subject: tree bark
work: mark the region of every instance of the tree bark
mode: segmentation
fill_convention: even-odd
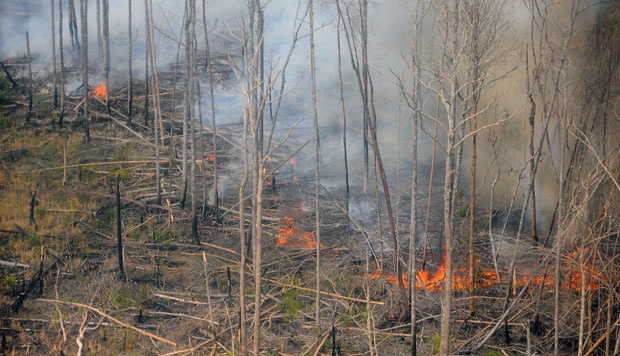
[[[81,39],[82,43],[81,50],[82,83],[84,104],[83,105],[83,118],[85,134],[85,141],[90,142],[91,138],[90,133],[90,129],[88,101],[89,95],[90,93],[88,81],[89,76],[88,73],[88,45],[87,6],[88,0],[80,0],[81,33]]]
[[[58,1],[59,21],[59,45],[60,67],[60,98],[59,117],[58,122],[59,128],[63,128],[64,112],[64,107],[65,85],[64,57],[63,38],[63,10],[62,12],[63,1]]]
[[[72,50],[75,56],[75,51],[80,51],[80,45],[78,31],[77,23],[77,19],[74,0],[68,0],[69,16],[69,28],[71,40]]]
[[[104,80],[106,88],[105,93],[105,98],[106,114],[110,116],[110,102],[109,98],[110,86],[109,78],[110,66],[110,50],[109,27],[109,0],[102,0],[103,9],[103,50],[104,72]]]
[[[218,167],[217,136],[216,113],[215,108],[214,85],[214,71],[212,65],[208,31],[206,16],[206,0],[203,0],[202,4],[203,10],[203,24],[205,37],[206,57],[206,64],[209,75],[209,92],[210,96],[211,118],[212,118],[211,125],[212,136],[213,176],[213,197],[216,210],[216,222],[219,218],[219,205],[218,182]]]
[[[57,71],[56,48],[56,38],[55,25],[56,27],[55,18],[55,4],[54,0],[51,0],[50,8],[51,10],[51,38],[52,54],[53,86],[53,102],[52,104],[55,110],[58,106],[58,82]]]
[[[26,124],[30,126],[30,119],[32,115],[33,107],[33,88],[32,65],[32,61],[30,49],[30,44],[29,33],[30,32],[26,31],[26,43],[28,63],[28,76],[29,80],[28,81],[29,85],[28,90],[28,103],[27,112],[25,120]]]
[[[132,127],[132,118],[133,96],[133,71],[132,67],[133,49],[132,21],[132,0],[128,0],[128,90],[127,113],[127,120],[128,126]]]
[[[115,179],[115,186],[116,208],[116,227],[117,247],[118,253],[119,275],[119,280],[125,280],[126,276],[124,267],[123,254],[122,231],[122,222],[121,207],[120,184],[120,174],[116,172]]]
[[[315,306],[315,320],[317,324],[317,334],[319,338],[321,334],[320,309],[320,301],[321,279],[320,273],[321,269],[321,237],[320,214],[320,196],[319,192],[320,186],[320,159],[319,154],[320,150],[319,141],[319,129],[316,87],[316,71],[315,52],[314,29],[314,11],[313,0],[309,0],[308,4],[309,14],[310,38],[310,51],[311,73],[312,99],[312,106],[314,133],[315,175],[315,226],[316,248],[316,283]]]

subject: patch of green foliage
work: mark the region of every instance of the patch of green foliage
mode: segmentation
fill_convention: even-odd
[[[8,101],[10,97],[10,86],[8,81],[4,76],[0,76],[0,104],[2,104]]]
[[[358,326],[358,322],[356,320],[361,319],[359,322],[365,324],[367,320],[368,315],[367,310],[367,306],[365,305],[360,306],[356,304],[353,304],[345,310],[338,318],[338,323],[346,327],[351,327]]]
[[[303,308],[303,304],[301,302],[298,298],[298,293],[294,290],[290,290],[284,293],[283,292],[283,297],[280,303],[280,308],[284,315],[285,321],[289,322],[294,320],[298,316],[300,312]]]
[[[441,336],[440,334],[436,334],[430,339],[430,343],[432,348],[432,354],[439,354],[440,350],[441,342]],[[449,345],[450,353],[452,353],[457,340],[455,336],[450,336]]]
[[[2,279],[2,292],[3,294],[7,294],[11,291],[13,286],[15,285],[16,281],[15,277],[14,277],[10,275],[5,275]]]

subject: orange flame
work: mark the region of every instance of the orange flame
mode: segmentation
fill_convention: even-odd
[[[94,89],[94,96],[97,97],[105,97],[106,95],[107,89],[105,83],[102,82],[101,84]]]
[[[296,248],[304,248],[315,249],[317,246],[316,235],[312,232],[303,232],[299,226],[295,223],[293,218],[288,216],[283,218],[283,227],[279,229],[276,240],[276,246],[284,246]]]
[[[434,274],[426,270],[417,271],[416,286],[419,289],[426,289],[430,291],[438,291],[443,289],[446,271],[445,252],[441,262]],[[562,290],[570,290],[581,291],[582,273],[572,265],[578,254],[578,250],[566,255],[567,266],[566,267],[567,271],[561,285]],[[550,276],[533,275],[526,273],[518,277],[515,277],[516,287],[524,287],[531,278],[530,286],[549,286],[553,285],[553,278]],[[482,269],[477,272],[475,276],[475,288],[490,287],[497,284],[498,280],[495,271],[488,269]],[[453,290],[458,291],[464,291],[469,289],[470,279],[467,267],[454,270],[452,286]],[[595,290],[599,288],[599,284],[594,281],[601,274],[588,265],[585,269],[587,290]],[[395,273],[384,270],[383,277],[389,284],[398,285],[398,279]],[[379,267],[375,265],[373,273],[367,275],[366,277],[370,279],[381,278],[381,273]],[[408,273],[404,272],[402,274],[403,285],[408,289]]]

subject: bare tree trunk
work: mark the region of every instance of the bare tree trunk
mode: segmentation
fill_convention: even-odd
[[[56,41],[55,24],[56,26],[55,19],[55,5],[54,0],[51,0],[51,6],[50,4],[51,14],[51,33],[52,55],[52,59],[53,81],[53,107],[55,110],[58,106],[58,81],[57,72],[56,49]]]
[[[452,303],[452,270],[453,248],[453,207],[452,202],[455,186],[455,170],[460,169],[455,164],[455,141],[457,112],[459,88],[457,75],[460,63],[456,61],[449,61],[447,79],[448,84],[447,93],[448,97],[444,99],[447,105],[447,138],[445,146],[446,153],[445,166],[443,219],[444,223],[445,263],[444,295],[442,309],[441,324],[440,356],[446,356],[450,354],[450,327]],[[454,0],[445,14],[447,21],[446,26],[451,27],[445,31],[452,31],[453,36],[451,45],[447,36],[444,42],[446,46],[452,46],[448,49],[448,55],[453,55],[459,52],[458,35],[460,29],[459,18],[459,0]]]
[[[157,196],[156,201],[157,205],[161,205],[162,198],[161,194],[160,163],[159,159],[160,155],[159,148],[161,138],[161,144],[164,145],[163,135],[163,131],[161,111],[161,100],[159,92],[159,87],[157,65],[157,56],[154,33],[154,23],[152,7],[152,0],[148,0],[147,8],[148,10],[148,27],[150,43],[148,47],[149,51],[149,55],[151,59],[150,63],[146,63],[147,66],[151,65],[155,98],[155,103],[154,128],[154,139],[156,159],[155,158],[156,170],[156,182]],[[108,0],[104,0],[107,6]],[[160,135],[160,129],[162,132],[162,138]]]
[[[81,52],[82,83],[84,102],[83,106],[85,137],[86,142],[90,142],[89,112],[88,105],[89,90],[88,77],[88,46],[87,7],[88,0],[80,0],[81,33],[81,42],[82,40]]]
[[[149,103],[149,69],[149,61],[151,41],[151,32],[148,30],[145,33],[145,81],[145,98],[143,110],[144,120],[144,124],[148,129]],[[150,28],[150,21],[149,17],[147,0],[145,0],[145,23],[148,29]]]
[[[95,0],[96,6],[96,20],[97,34],[97,38],[98,62],[100,61],[103,55],[102,33],[101,28],[101,1],[103,0]]]
[[[60,66],[60,98],[59,117],[58,122],[59,128],[63,128],[64,110],[65,83],[64,59],[63,36],[63,29],[62,31],[63,23],[63,13],[62,9],[63,1],[58,1],[59,19],[59,44]]]
[[[214,71],[212,65],[208,31],[206,21],[206,0],[203,0],[202,4],[203,12],[203,22],[205,38],[206,56],[206,64],[209,74],[209,85],[210,101],[212,122],[211,122],[213,158],[212,162],[213,164],[213,197],[216,210],[216,222],[219,217],[219,210],[218,175],[218,171],[217,132],[214,90]]]
[[[28,108],[25,120],[26,125],[30,125],[30,119],[32,115],[33,107],[33,88],[32,65],[32,61],[30,49],[30,44],[29,33],[30,32],[26,31],[26,43],[28,63],[28,76],[29,80],[28,81],[29,85],[28,90]]]
[[[345,189],[345,195],[347,223],[347,230],[350,234],[351,224],[351,220],[349,212],[350,208],[350,193],[349,174],[347,148],[347,119],[344,95],[344,83],[342,73],[341,38],[340,32],[341,20],[341,16],[337,16],[337,37],[338,59],[339,90],[342,116],[342,132],[343,154],[344,167]]]
[[[120,174],[116,172],[115,177],[116,215],[116,228],[117,246],[118,252],[119,274],[119,280],[125,280],[126,276],[124,268],[123,257],[122,231],[121,201],[120,192]]]
[[[363,139],[364,161],[364,186],[363,190],[365,194],[367,190],[367,183],[369,171],[369,144],[368,131],[370,116],[368,85],[368,65],[367,61],[368,55],[367,49],[368,41],[368,0],[357,0],[360,7],[361,24],[360,22],[361,36],[361,47],[362,54],[361,73],[361,77],[363,88],[362,93],[363,115]]]
[[[421,82],[422,71],[421,64],[422,40],[423,39],[424,19],[426,8],[425,0],[417,3],[413,25],[414,34],[411,53],[412,54],[411,65],[413,87],[410,93],[407,93],[402,84],[400,85],[402,94],[413,112],[412,153],[411,202],[410,213],[409,258],[408,262],[409,278],[409,290],[410,314],[411,324],[410,328],[411,338],[411,356],[417,356],[417,330],[416,326],[417,318],[416,312],[417,302],[417,289],[416,285],[417,275],[417,263],[416,259],[417,239],[417,219],[418,215],[416,194],[418,189],[418,145],[419,125],[421,118],[422,91]]]
[[[75,8],[74,0],[68,0],[69,14],[69,28],[71,40],[72,50],[75,56],[75,51],[80,51],[80,45],[78,33],[77,22],[77,18]]]
[[[127,119],[128,126],[132,127],[132,119],[133,97],[133,70],[132,66],[133,50],[132,20],[132,0],[128,0],[128,90],[127,115],[128,121]]]
[[[246,301],[245,297],[246,285],[246,265],[248,246],[248,239],[245,222],[245,190],[247,186],[249,174],[248,139],[247,135],[248,127],[248,108],[245,108],[243,118],[242,148],[243,152],[243,176],[240,183],[238,195],[239,203],[239,222],[240,260],[239,271],[240,277],[240,339],[242,355],[247,355],[248,350]]]
[[[110,103],[109,99],[110,85],[109,81],[110,63],[110,50],[109,27],[109,0],[103,0],[103,50],[104,72],[104,80],[106,88],[105,92],[105,96],[106,114],[110,116]]]
[[[316,83],[316,70],[315,53],[314,30],[314,11],[313,0],[309,0],[308,4],[309,14],[310,38],[311,83],[312,85],[312,106],[314,133],[315,167],[315,223],[316,245],[316,282],[315,305],[315,318],[318,329],[317,337],[321,336],[320,306],[321,275],[320,277],[321,257],[321,239],[320,216],[320,197],[319,193],[320,183],[320,160],[319,153],[320,149],[319,142],[318,103],[317,105]]]
[[[196,4],[196,0],[188,0],[188,20],[189,27],[186,26],[186,43],[189,45],[187,53],[190,55],[186,58],[186,84],[188,87],[188,99],[189,127],[190,149],[190,156],[191,162],[190,166],[191,184],[190,191],[192,223],[192,242],[196,244],[201,244],[198,237],[197,216],[197,187],[196,164],[196,153],[197,149],[196,136],[196,120],[194,112],[195,90],[194,74],[195,66],[195,40]]]
[[[183,131],[182,154],[182,194],[180,202],[181,209],[185,207],[187,197],[188,181],[188,162],[189,148],[188,141],[190,136],[189,129],[189,123],[191,119],[190,96],[190,92],[191,80],[188,78],[189,74],[189,70],[188,63],[190,55],[190,43],[189,30],[190,32],[189,7],[188,0],[185,0],[185,21],[184,25],[185,37],[185,71],[184,94],[184,100]]]

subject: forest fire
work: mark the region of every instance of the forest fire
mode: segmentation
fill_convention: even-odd
[[[442,258],[442,262],[438,267],[436,271],[432,273],[427,270],[422,270],[417,272],[416,285],[417,289],[425,289],[431,291],[438,291],[443,289],[446,271],[445,254]],[[579,252],[578,250],[565,255],[565,262],[568,270],[561,284],[561,289],[568,290],[581,291],[582,276],[575,261]],[[529,282],[529,286],[549,286],[553,285],[553,277],[549,275],[532,275],[528,273],[522,273],[514,279],[516,287],[523,287]],[[487,269],[479,269],[476,273],[475,287],[478,288],[490,287],[496,285],[498,281],[495,271]],[[453,291],[464,291],[469,289],[469,274],[467,268],[460,268],[453,271]],[[589,267],[585,267],[586,282],[585,287],[588,290],[595,290],[599,288],[599,284],[594,281],[600,273]],[[389,284],[398,285],[398,280],[396,274],[390,271],[383,271],[383,277]],[[376,279],[381,277],[381,272],[379,267],[375,264],[373,273],[367,275],[367,279]],[[402,272],[403,285],[408,289],[408,284],[409,276],[407,272]]]
[[[95,97],[101,98],[106,96],[107,88],[105,84],[105,83],[101,82],[94,90],[93,93]]]
[[[315,249],[317,246],[316,235],[312,232],[304,232],[295,222],[293,218],[284,216],[283,227],[279,229],[277,236],[276,243],[277,246],[283,246],[297,248],[304,248]]]

